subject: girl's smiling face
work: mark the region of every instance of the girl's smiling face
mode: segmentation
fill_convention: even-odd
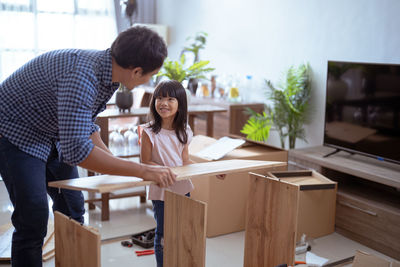
[[[166,96],[167,97],[159,96],[158,96],[155,101],[155,107],[157,112],[161,117],[164,120],[168,119],[173,120],[178,110],[178,102],[177,98]]]

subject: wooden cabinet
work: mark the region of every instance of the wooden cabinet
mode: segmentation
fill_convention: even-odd
[[[243,102],[237,103],[224,100],[209,98],[204,98],[192,97],[190,103],[193,105],[203,104],[219,106],[227,109],[229,114],[221,114],[217,117],[218,125],[216,125],[216,130],[220,129],[221,135],[217,131],[213,137],[218,137],[233,134],[233,135],[246,136],[240,132],[244,125],[247,121],[249,117],[245,112],[246,108],[250,108],[256,112],[260,113],[264,111],[264,103],[247,102]]]
[[[400,166],[395,164],[380,161],[359,155],[352,155],[346,152],[340,152],[326,158],[322,157],[333,150],[332,148],[320,146],[289,151],[289,163],[292,168],[312,168],[330,179],[338,182],[335,224],[335,230],[347,237],[399,260],[400,256]]]
[[[342,190],[337,193],[336,226],[337,231],[350,238],[391,256],[399,258],[400,248],[400,209],[393,206],[382,203],[378,200],[371,199],[368,195],[360,194],[361,192],[354,193],[350,191]]]

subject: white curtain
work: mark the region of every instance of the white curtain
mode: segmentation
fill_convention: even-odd
[[[117,34],[114,6],[114,0],[0,0],[0,82],[2,81],[18,68],[32,58],[44,52],[57,49],[68,48],[93,49],[105,49],[110,47]]]

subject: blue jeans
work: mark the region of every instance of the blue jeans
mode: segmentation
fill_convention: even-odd
[[[42,266],[42,247],[44,238],[47,232],[47,227],[49,212],[47,192],[53,200],[53,211],[59,211],[76,220],[83,223],[84,205],[83,195],[80,191],[64,190],[59,190],[55,188],[49,188],[46,184],[50,181],[66,179],[77,178],[78,176],[77,168],[59,161],[55,147],[46,162],[32,156],[22,151],[12,144],[4,137],[0,137],[0,172],[8,192],[11,201],[14,207],[11,219],[15,229],[12,239],[12,250],[11,261],[13,267]]]
[[[163,229],[164,223],[164,201],[158,200],[152,200],[154,215],[154,217],[156,221],[156,226],[154,242],[154,246],[157,265],[157,267],[163,267],[163,250],[164,242],[163,237],[164,227]],[[187,193],[185,196],[190,197],[190,193]]]

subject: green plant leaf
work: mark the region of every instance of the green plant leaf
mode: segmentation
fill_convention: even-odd
[[[254,115],[252,115],[244,126],[242,130],[240,132],[244,134],[246,134],[247,138],[256,141],[263,141],[267,140],[269,136],[269,132],[272,125],[272,122],[270,116],[269,116],[264,112],[261,114],[256,113],[252,110],[249,108],[247,111]]]
[[[286,137],[289,137],[289,145],[294,147],[296,137],[306,141],[303,126],[308,119],[309,115],[309,103],[311,96],[311,77],[309,64],[302,64],[297,67],[291,66],[284,74],[284,78],[279,81],[276,88],[270,80],[265,80],[266,86],[270,90],[266,91],[266,96],[269,101],[266,109],[270,110],[274,128],[279,134],[282,146],[284,149],[284,141]]]

